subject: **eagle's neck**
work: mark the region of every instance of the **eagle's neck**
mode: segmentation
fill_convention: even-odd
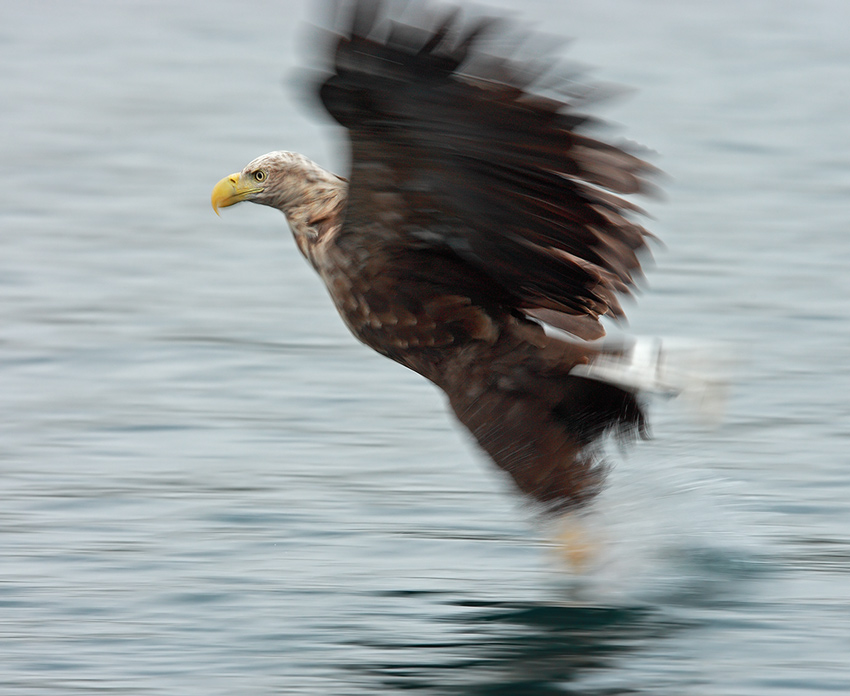
[[[321,250],[336,234],[341,226],[347,197],[348,187],[346,180],[322,168],[305,157],[287,152],[290,156],[276,189],[274,199],[268,203],[285,214],[299,250],[318,271],[321,264]]]
[[[321,272],[324,265],[324,251],[336,236],[342,225],[348,189],[343,181],[334,188],[315,192],[310,200],[300,205],[294,205],[284,211],[298,249],[317,271]]]

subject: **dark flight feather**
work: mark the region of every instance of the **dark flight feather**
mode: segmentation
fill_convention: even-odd
[[[531,94],[514,84],[494,81],[489,76],[523,72],[505,60],[500,66],[481,69],[482,75],[464,74],[464,62],[483,30],[477,28],[455,48],[448,42],[459,21],[456,14],[441,19],[431,34],[395,32],[392,42],[383,42],[371,36],[383,10],[377,3],[360,2],[358,8],[369,5],[370,31],[362,31],[359,21],[338,42],[335,59],[337,73],[322,86],[322,99],[329,112],[351,131],[354,151],[352,185],[392,191],[406,212],[406,224],[396,226],[392,232],[398,243],[422,243],[424,227],[432,246],[448,247],[464,260],[486,271],[526,309],[542,308],[574,315],[623,316],[613,293],[627,293],[640,266],[638,255],[646,253],[646,235],[641,226],[625,218],[633,207],[614,194],[643,193],[651,167],[629,152],[575,132],[586,118],[572,111],[569,104]],[[360,229],[348,228],[343,233],[362,234]],[[379,181],[389,173],[390,186]]]

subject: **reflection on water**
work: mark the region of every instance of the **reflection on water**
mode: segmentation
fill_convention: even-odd
[[[595,547],[585,569],[563,567],[548,530],[537,524],[449,418],[440,396],[425,383],[352,342],[274,211],[256,208],[218,220],[209,208],[209,186],[245,161],[274,148],[296,149],[335,170],[345,169],[334,132],[279,83],[300,61],[299,28],[309,3],[261,0],[236,10],[233,3],[37,2],[4,6],[0,30],[3,205],[0,212],[0,689],[5,694],[368,694],[406,689],[438,694],[641,694],[687,696],[850,693],[850,472],[847,458],[850,322],[849,120],[850,46],[845,38],[849,5],[832,0],[784,4],[782,13],[763,3],[634,3],[612,0],[580,6],[547,0],[528,0],[522,10],[556,33],[578,37],[569,55],[600,66],[599,78],[638,87],[637,96],[607,112],[660,154],[670,200],[650,203],[653,228],[666,243],[639,306],[627,308],[635,333],[739,343],[747,358],[721,427],[706,431],[669,402],[652,405],[654,439],[622,454],[587,523]]]
[[[617,660],[640,648],[644,641],[662,637],[675,627],[652,624],[647,608],[575,607],[478,602],[468,602],[462,606],[476,610],[451,624],[448,632],[457,639],[437,644],[411,642],[407,644],[377,643],[366,646],[387,656],[378,663],[352,666],[355,676],[366,675],[375,683],[387,688],[420,690],[450,694],[542,694],[563,693],[564,688],[587,673],[614,667]]]
[[[732,558],[711,549],[678,557],[680,575],[664,589],[662,605],[657,600],[603,605],[584,602],[572,595],[584,593],[575,587],[562,586],[559,604],[548,601],[517,602],[451,598],[429,593],[387,592],[382,596],[407,600],[414,605],[425,603],[455,609],[442,618],[442,631],[439,640],[424,640],[415,635],[395,636],[382,635],[371,641],[352,639],[350,645],[364,649],[370,658],[349,666],[355,683],[378,684],[389,690],[411,690],[439,694],[514,694],[541,695],[567,692],[591,696],[650,692],[657,675],[644,665],[676,650],[675,642],[686,642],[715,623],[723,624],[722,616],[746,630],[750,619],[736,613],[748,610],[749,583],[763,578],[769,561],[742,557]],[[702,610],[711,606],[715,613],[708,622]]]

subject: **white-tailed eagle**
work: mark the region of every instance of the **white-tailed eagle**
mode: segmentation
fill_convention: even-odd
[[[342,319],[361,342],[429,379],[446,393],[454,412],[496,464],[510,474],[520,490],[550,508],[564,509],[583,503],[599,490],[603,475],[598,445],[607,432],[623,435],[645,432],[645,417],[634,389],[578,374],[579,368],[616,355],[615,351],[590,342],[604,334],[599,318],[623,316],[617,295],[631,292],[649,235],[633,218],[641,211],[620,195],[646,192],[653,168],[630,151],[589,136],[579,90],[539,91],[539,66],[547,61],[491,56],[485,48],[506,27],[492,20],[463,21],[458,11],[415,3],[419,26],[392,20],[390,11],[376,0],[352,0],[348,19],[338,20],[332,72],[319,87],[320,99],[330,114],[348,130],[352,168],[347,180],[290,151],[266,153],[215,186],[211,201],[216,210],[245,200],[279,209],[285,214],[299,249],[322,278]],[[574,340],[545,334],[541,321],[572,333]]]

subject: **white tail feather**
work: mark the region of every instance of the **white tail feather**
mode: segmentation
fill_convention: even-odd
[[[722,420],[736,359],[730,347],[719,344],[700,343],[669,339],[638,339],[631,348],[621,353],[603,353],[591,363],[574,367],[570,374],[613,384],[626,390],[661,395],[669,398],[680,397],[685,400],[699,421],[709,425],[716,425]]]

